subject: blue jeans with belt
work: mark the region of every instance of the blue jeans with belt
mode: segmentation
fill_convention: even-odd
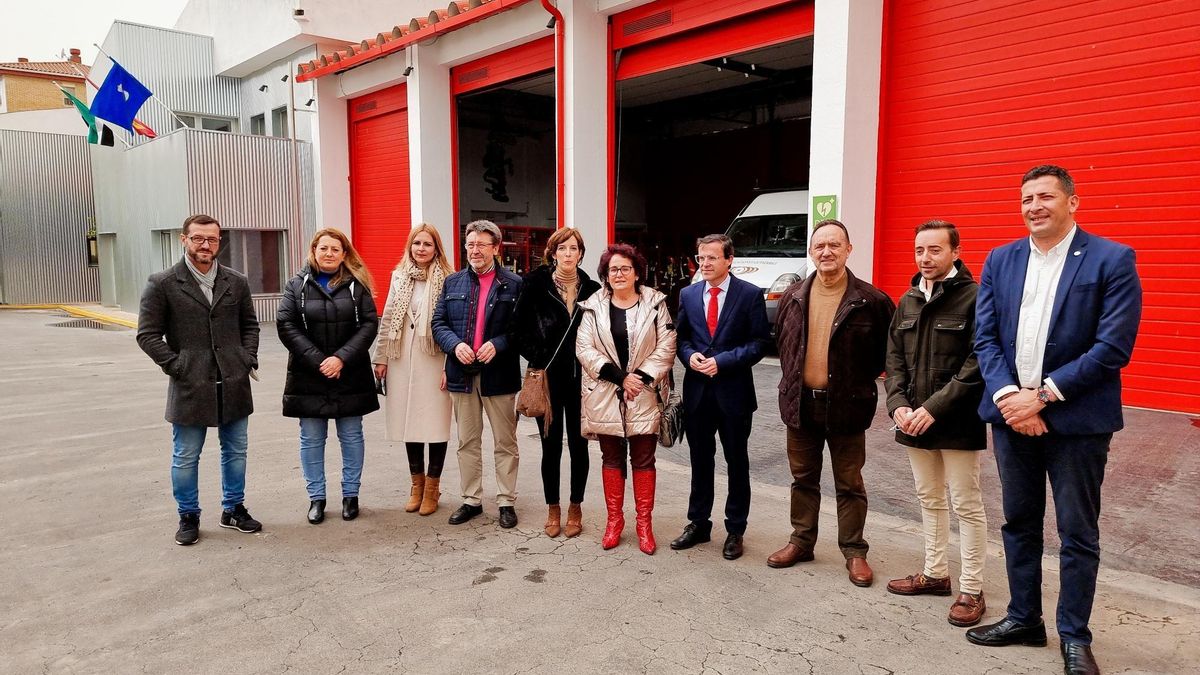
[[[172,487],[180,515],[200,514],[198,490],[198,462],[209,427],[173,424],[173,453],[171,469]],[[224,510],[231,510],[244,499],[247,444],[248,416],[219,426],[218,433],[223,496],[222,505]]]
[[[302,470],[310,500],[326,499],[326,485],[324,459],[329,420],[324,418],[300,418],[300,457]],[[357,497],[359,492],[365,450],[361,416],[335,418],[336,430],[342,454],[342,497]]]

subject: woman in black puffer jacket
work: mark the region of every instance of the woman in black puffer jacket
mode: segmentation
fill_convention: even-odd
[[[358,496],[364,456],[362,416],[379,409],[369,351],[379,326],[368,270],[344,233],[329,227],[316,233],[311,243],[306,266],[287,284],[277,315],[277,328],[281,341],[290,352],[283,398],[283,415],[300,419],[300,458],[310,500],[308,519],[313,525],[323,521],[326,501],[324,455],[329,420],[334,419],[342,454],[343,519],[351,520],[358,516]]]

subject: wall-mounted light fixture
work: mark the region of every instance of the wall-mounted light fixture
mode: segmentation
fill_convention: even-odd
[[[412,67],[411,65],[406,67],[402,74],[402,76],[406,77],[410,76],[413,71],[413,65]]]
[[[261,92],[267,92],[269,88],[267,84],[263,84],[257,89]]]
[[[310,107],[314,104],[316,100],[313,98],[311,98],[306,101],[305,105],[306,107]]]
[[[284,74],[280,79],[281,82],[286,82],[288,81],[290,76],[288,74]]]

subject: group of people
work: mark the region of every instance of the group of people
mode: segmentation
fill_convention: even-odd
[[[522,278],[495,263],[503,240],[497,225],[477,220],[465,228],[466,269],[454,272],[435,227],[415,226],[388,286],[382,318],[377,316],[371,278],[349,239],[337,229],[323,229],[312,239],[305,268],[287,284],[277,315],[278,334],[290,353],[282,413],[299,419],[301,464],[309,498],[308,522],[322,523],[326,501],[324,446],[333,419],[342,451],[342,518],[356,518],[364,452],[362,417],[384,405],[386,440],[405,443],[412,484],[406,511],[428,515],[437,511],[452,416],[457,426],[461,503],[448,522],[462,524],[483,513],[483,417],[491,426],[500,528],[514,528],[518,462],[516,396],[523,386],[519,358],[544,374],[549,409],[538,421],[548,536],[579,536],[589,465],[588,440],[598,440],[607,520],[600,544],[607,550],[620,544],[627,479],[631,476],[638,545],[648,555],[657,549],[652,523],[658,434],[671,398],[675,358],[684,366],[681,404],[691,464],[688,523],[669,547],[680,551],[712,540],[716,439],[720,440],[728,471],[723,558],[740,558],[751,504],[748,444],[757,403],[752,372],[772,340],[762,290],[730,274],[735,250],[724,234],[700,237],[695,258],[702,280],[682,290],[674,318],[662,293],[646,285],[646,260],[629,244],[609,245],[600,256],[596,281],[580,268],[586,249],[580,232],[564,227],[550,236],[543,265]],[[987,535],[979,473],[989,422],[1003,489],[1005,548],[1010,600],[1004,620],[968,630],[966,639],[980,645],[1047,644],[1040,600],[1046,479],[1051,483],[1062,546],[1057,624],[1067,673],[1097,673],[1088,627],[1098,568],[1100,491],[1110,438],[1122,425],[1119,372],[1129,361],[1140,317],[1141,292],[1132,249],[1077,228],[1075,182],[1061,166],[1031,168],[1021,179],[1021,210],[1029,236],[991,251],[978,282],[961,260],[960,232],[949,221],[931,220],[916,227],[914,251],[918,272],[898,303],[847,269],[853,246],[844,223],[822,220],[812,228],[808,255],[816,271],[781,295],[776,322],[781,378],[778,398],[791,474],[791,537],[766,563],[778,569],[815,559],[823,456],[828,448],[836,495],[838,542],[852,584],[872,585],[866,540],[865,433],[876,413],[880,372],[897,441],[908,453],[922,515],[925,556],[921,571],[886,584],[895,595],[952,595],[947,556],[950,507],[959,519],[961,572],[949,623],[973,627],[984,616],[983,577]],[[172,484],[181,519],[175,542],[188,546],[200,537],[196,466],[208,427],[219,428],[223,495],[220,526],[250,533],[262,529],[243,504],[251,377],[257,379],[258,327],[245,277],[216,263],[221,228],[213,218],[197,214],[183,223],[181,263],[151,278],[142,299],[137,342],[170,377],[166,418],[173,426]],[[565,434],[570,470],[566,522],[561,511],[560,472]]]

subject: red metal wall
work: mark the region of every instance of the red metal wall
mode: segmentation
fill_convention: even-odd
[[[382,308],[392,270],[400,259],[411,227],[408,119],[406,85],[402,84],[348,101],[349,117],[350,186],[353,241],[373,276],[376,289],[375,299],[378,307]]]
[[[1009,2],[946,0],[893,0],[885,4],[875,280],[895,297],[905,290],[915,270],[912,254],[913,227],[934,216],[956,222],[963,234],[963,258],[977,275],[989,249],[1025,235],[1019,212],[1019,180],[1024,171],[1037,164],[1056,163],[1072,171],[1082,203],[1076,217],[1081,228],[1134,246],[1145,292],[1143,321],[1131,364],[1124,372],[1125,404],[1200,413],[1200,41],[1200,4],[1192,0],[1124,0]]]

